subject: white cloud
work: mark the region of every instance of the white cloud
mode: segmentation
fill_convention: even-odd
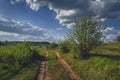
[[[43,40],[44,42],[44,37],[39,36],[25,35],[14,33],[7,32],[1,31],[0,32],[0,40],[5,41],[5,40],[12,41],[21,41],[25,40],[34,41],[42,41]]]
[[[44,1],[39,2],[38,0],[25,0],[28,5],[29,5],[32,10],[38,11],[40,7],[45,5],[47,3],[44,3]]]
[[[63,16],[70,16],[75,14],[76,12],[76,10],[72,9],[74,10],[69,9],[71,10],[61,10],[57,11],[57,15],[56,18],[59,18]]]
[[[75,24],[76,23],[69,23],[71,24],[67,24],[67,28],[71,29]]]
[[[74,26],[72,25],[71,24],[73,24],[75,18],[81,18],[83,16],[89,15],[95,18],[99,21],[102,21],[103,22],[109,19],[120,19],[120,8],[119,10],[120,4],[120,0],[25,0],[27,4],[31,9],[37,11],[39,10],[41,6],[48,6],[50,10],[51,10],[55,11],[57,15],[56,16],[55,18],[60,21],[59,22],[59,23],[68,27],[69,29],[70,25],[72,26],[70,27]]]
[[[104,31],[105,40],[106,42],[113,41],[119,34],[120,36],[120,31],[115,29],[113,28],[115,27],[107,27]]]
[[[0,31],[0,36],[13,36],[18,37],[20,35],[16,33],[11,33],[2,31]]]
[[[95,18],[96,18],[100,21],[105,21],[109,19],[117,19],[119,18],[120,20],[120,8],[119,10],[120,4],[120,0],[25,0],[26,2],[32,10],[38,11],[39,10],[41,6],[48,6],[50,10],[51,10],[55,11],[57,15],[56,14],[56,19],[59,20],[60,25],[61,24],[66,24],[64,25],[68,26],[72,23],[73,23],[75,18],[79,17],[80,19],[83,16],[90,15]],[[17,3],[20,0],[16,0]]]
[[[67,28],[73,27],[74,21],[73,23],[74,19],[72,20],[73,19],[69,19],[65,18],[76,14],[77,10],[75,9],[70,10],[72,9],[69,10],[56,10],[58,9],[55,10],[57,15],[56,18],[56,19],[60,21],[58,22],[63,25],[69,27]]]
[[[38,36],[26,35],[14,33],[8,32],[0,31],[0,40],[3,41],[7,41],[5,40],[10,41],[21,41],[25,40],[30,41],[40,41],[38,42],[42,41],[55,42],[56,40],[56,42],[60,40],[63,40],[64,38],[65,37],[59,34],[54,35],[50,33],[52,32],[47,33],[44,33],[44,36]]]
[[[22,0],[10,0],[10,3],[14,5],[15,4],[21,1]]]
[[[104,31],[104,32],[108,32],[114,30],[114,27],[107,27]]]
[[[20,21],[18,21],[10,19],[7,17],[0,16],[1,17],[0,22],[0,30],[2,31],[14,33],[27,35],[38,36],[45,36],[43,34],[47,32],[47,30],[38,26],[32,25],[32,24]]]
[[[99,21],[103,22],[110,19],[112,20],[115,19],[119,19],[120,21],[120,0],[25,0],[27,5],[29,5],[29,7],[33,10],[37,11],[39,10],[41,6],[48,6],[50,10],[52,10],[56,12],[56,15],[55,20],[56,18],[59,22],[61,24],[68,27],[69,28],[71,28],[74,24],[74,19],[77,18],[81,18],[83,16],[89,15],[98,20]],[[106,31],[105,34],[107,39],[113,40],[113,39],[116,35],[120,34],[119,30],[116,30],[112,27],[108,27],[107,29],[106,27]]]
[[[29,23],[27,23],[20,21],[13,20],[8,18],[9,17],[1,16],[0,14],[0,40],[17,41],[15,40],[20,41],[24,40],[35,41],[47,41],[51,42],[60,40],[63,36],[60,36],[59,33],[55,32],[53,31],[55,30],[48,30],[44,28],[42,28],[38,26],[33,25]],[[56,35],[53,34],[55,33]]]

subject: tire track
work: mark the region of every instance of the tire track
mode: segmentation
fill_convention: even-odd
[[[38,70],[35,77],[35,80],[51,80],[48,75],[48,69],[47,71],[48,67],[48,63],[47,65],[48,57],[48,52],[45,52],[45,56],[40,60]]]
[[[68,73],[71,79],[72,80],[81,80],[83,79],[79,77],[71,68],[67,63],[60,55],[58,52],[55,52],[55,54],[56,58],[65,69]]]

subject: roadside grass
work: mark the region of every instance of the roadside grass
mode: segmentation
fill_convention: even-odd
[[[118,44],[113,44],[113,43],[111,44],[104,44],[98,47],[97,48],[90,52],[91,57],[87,59],[76,59],[75,60],[74,55],[78,53],[73,52],[67,53],[61,53],[57,48],[57,51],[59,51],[62,57],[63,58],[64,58],[74,71],[84,80],[119,80],[120,78],[120,48]],[[27,64],[23,65],[23,62],[21,66],[18,62],[0,62],[0,80],[34,80],[35,75],[37,71],[38,65],[39,64],[38,61],[40,60],[34,60],[30,62],[27,61]],[[56,49],[47,49],[46,47],[36,48],[35,46],[36,51],[39,55],[44,56],[46,50],[49,54],[48,65],[48,74],[51,79],[52,80],[70,80],[70,78],[68,74],[58,61],[57,62],[56,58],[54,54],[54,51],[56,51]]]
[[[48,74],[51,79],[52,80],[70,80],[70,78],[68,74],[64,68],[62,66],[57,60],[54,54],[55,49],[44,49],[46,48],[42,49],[42,51],[46,51],[49,53],[48,64]],[[45,52],[43,52],[43,53],[44,53]]]
[[[0,67],[1,65],[0,70],[0,80],[34,80],[35,75],[37,70],[38,65],[38,61],[36,60],[37,61],[33,61],[29,62],[24,66],[17,63],[11,63],[13,64],[9,63],[0,63]]]
[[[20,70],[19,73],[9,80],[34,80],[34,78],[35,78],[38,67],[39,61],[35,60],[37,61],[34,61],[29,64],[25,67]]]
[[[16,73],[23,67],[21,66],[20,65],[16,63],[11,63],[13,64],[9,63],[4,63],[0,62],[0,80],[7,80],[15,75],[16,75]]]
[[[74,55],[78,53],[70,53],[64,54],[66,53],[61,53],[61,56],[67,61],[70,66],[71,64],[72,69],[82,78],[84,79],[82,80],[119,80],[120,78],[120,53],[119,48],[120,50],[119,46],[118,46],[115,44],[109,44],[105,45],[102,45],[96,48],[95,50],[91,51],[91,57],[88,59],[74,59]],[[115,47],[115,50],[110,50],[113,49],[114,49]]]
[[[40,55],[40,53],[35,49],[31,49],[31,46],[26,46],[22,44],[18,45],[17,44],[15,45],[4,46],[0,47],[0,80],[19,80],[17,79],[22,80],[34,80],[33,78],[33,74],[35,75],[36,73],[37,72],[29,68],[33,67],[31,66],[35,64],[36,64],[36,67],[38,67],[38,63],[34,62],[36,61],[40,61],[36,59],[39,57],[35,57]],[[26,76],[30,75],[29,76],[29,77]],[[25,75],[22,75],[23,74]],[[17,77],[18,76],[20,77]]]

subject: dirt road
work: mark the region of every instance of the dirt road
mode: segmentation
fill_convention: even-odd
[[[68,73],[71,79],[72,80],[82,80],[71,68],[67,63],[60,55],[58,52],[55,52],[55,54],[56,58],[65,69]]]
[[[39,63],[39,65],[38,70],[36,75],[35,80],[51,80],[48,75],[48,70],[47,72],[48,64],[47,66],[48,56],[48,52],[46,52],[45,55]]]

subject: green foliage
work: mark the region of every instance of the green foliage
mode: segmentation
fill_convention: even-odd
[[[25,67],[33,61],[36,60],[35,57],[36,59],[35,54],[36,56],[35,49],[33,48],[31,48],[31,43],[26,41],[22,42],[21,42],[14,44],[7,45],[7,44],[3,46],[0,46],[0,80],[12,80],[9,78],[15,77],[15,75],[19,73],[20,70]],[[14,80],[16,80],[15,78]]]
[[[50,55],[48,62],[48,74],[51,79],[52,80],[71,80],[68,74],[63,67],[64,66],[60,66],[62,65],[57,61],[54,53],[54,49],[48,49],[43,51],[48,51],[49,53],[49,57]],[[53,75],[54,73],[54,77]],[[43,50],[43,49],[42,48],[42,50]]]
[[[54,43],[52,43],[47,47],[51,49],[56,49],[58,46],[58,44]]]
[[[32,46],[30,45],[32,45],[31,42],[25,41],[24,42],[20,42],[16,43],[17,42],[12,42],[12,45],[10,41],[9,43],[10,43],[8,46],[8,42],[6,45],[2,46],[0,46],[0,80],[17,80],[18,77],[19,77],[20,80],[33,80],[34,77],[37,69],[38,63],[36,63],[36,66],[34,68],[36,67],[36,70],[32,70],[28,67],[29,65],[32,69],[32,67],[34,63],[34,61],[38,61],[36,60],[41,58],[40,54],[38,54],[38,50],[37,52],[36,47]],[[19,75],[21,75],[16,78],[16,76],[15,75]],[[18,73],[21,71],[21,69],[23,73]],[[26,70],[22,70],[25,69],[26,68]],[[25,74],[23,75],[20,74]],[[29,79],[28,77],[29,75]],[[13,44],[14,43],[16,44]]]
[[[69,39],[71,43],[75,45],[77,50],[79,50],[80,56],[83,58],[88,57],[89,53],[89,51],[93,49],[101,43],[101,39],[102,35],[103,31],[102,33],[103,30],[101,26],[97,25],[97,22],[91,18],[87,18],[85,17],[81,20],[81,24],[79,20],[78,19],[75,23],[75,27],[73,28],[73,32],[68,36],[68,40]]]
[[[4,45],[4,44],[1,40],[0,42],[0,46]]]
[[[116,40],[116,43],[117,41],[120,45],[120,35],[118,35],[115,40]]]
[[[0,47],[0,60],[4,62],[14,62],[12,61],[18,62],[16,61],[21,62],[25,62],[29,60],[30,60],[30,58],[32,54],[32,49],[30,47],[30,43],[28,42],[24,42],[22,43],[21,41],[21,43],[14,45],[4,46]]]
[[[74,54],[73,53],[69,53],[69,55],[67,54],[61,54],[63,58],[67,61],[73,70],[82,78],[84,79],[82,80],[119,80],[120,78],[120,52],[119,48],[120,49],[117,45],[117,44],[110,43],[108,44],[101,45],[95,49],[94,48],[94,52],[93,49],[90,54],[91,54],[91,57],[87,59],[74,59],[73,55],[74,57]]]
[[[25,64],[24,65],[24,66],[18,63],[19,62],[13,62],[15,61],[8,63],[6,63],[0,62],[0,80],[34,80],[35,75],[38,68],[39,61],[35,60],[28,62]]]
[[[69,45],[67,41],[65,41],[60,43],[59,44],[59,48],[62,53],[66,53],[70,52],[70,49]]]

